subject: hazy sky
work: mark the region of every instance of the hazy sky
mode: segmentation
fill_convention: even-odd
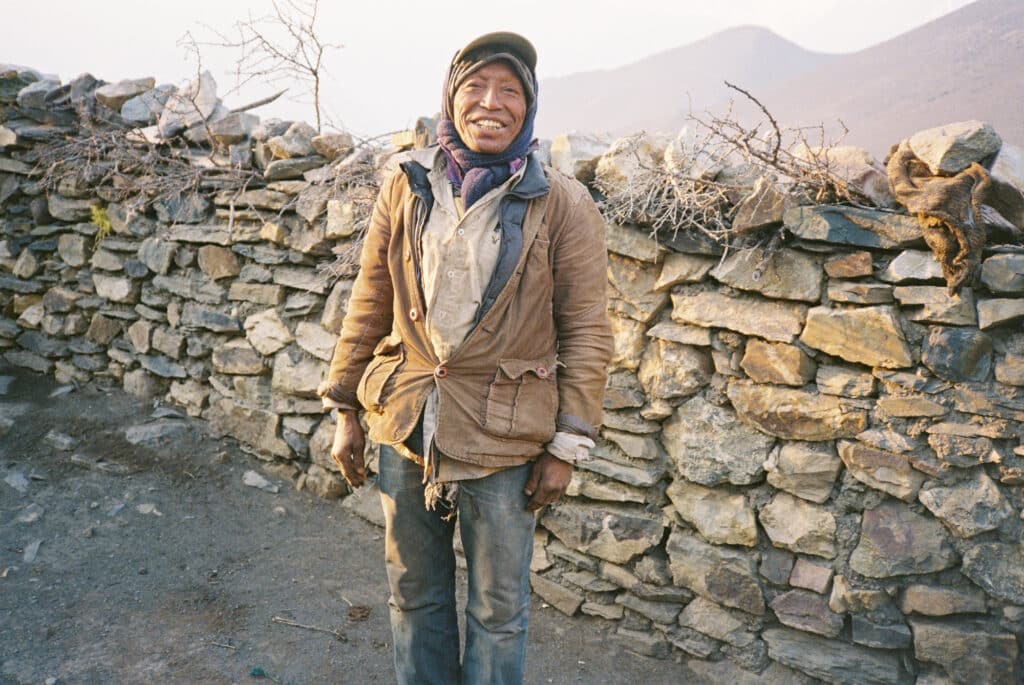
[[[439,109],[440,84],[445,66],[456,49],[475,36],[492,30],[513,30],[528,36],[538,49],[538,76],[542,78],[623,65],[657,52],[689,43],[726,28],[747,24],[762,25],[809,50],[847,53],[868,47],[967,4],[970,0],[719,0],[519,0],[513,4],[399,0],[321,0],[318,24],[322,37],[346,46],[327,55],[329,75],[322,89],[331,120],[362,135],[382,133],[406,127],[419,115],[430,115]],[[227,31],[236,20],[270,11],[270,0],[177,0],[173,3],[141,3],[136,0],[47,0],[22,3],[0,23],[0,62],[27,65],[67,80],[84,71],[109,81],[154,75],[158,82],[178,82],[195,72],[195,63],[176,42],[189,29],[198,39],[213,37],[203,24]],[[228,93],[235,83],[230,71],[235,55],[228,51],[204,47],[203,62],[213,73],[228,106],[236,106],[280,89],[271,85],[255,84],[238,93]],[[310,105],[282,100],[256,111],[262,116],[313,120]],[[296,87],[288,95],[301,96]]]

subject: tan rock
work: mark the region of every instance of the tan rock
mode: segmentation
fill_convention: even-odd
[[[267,309],[246,319],[243,325],[246,332],[246,337],[256,350],[265,355],[272,355],[295,339],[285,323],[275,309]]]
[[[851,367],[824,364],[818,366],[815,380],[820,393],[855,398],[869,397],[875,395],[876,385],[875,377],[870,373]]]
[[[775,487],[807,500],[821,504],[828,499],[842,464],[830,443],[820,443],[795,442],[784,444],[780,450],[773,452],[765,466],[768,482]]]
[[[673,252],[665,256],[660,274],[653,288],[659,291],[667,290],[673,286],[682,283],[692,283],[702,281],[705,277],[716,264],[718,260],[714,258]]]
[[[676,527],[670,536],[666,546],[673,578],[676,585],[688,588],[700,596],[728,607],[733,607],[758,616],[765,613],[764,600],[757,574],[756,562],[753,554],[731,548],[708,544],[693,533]]]
[[[945,415],[949,411],[947,407],[921,396],[899,397],[890,396],[879,398],[876,405],[882,415],[890,417],[935,417]]]
[[[795,563],[789,579],[790,586],[810,590],[819,594],[823,594],[827,591],[834,572],[831,565],[810,561],[800,556]]]
[[[694,294],[672,293],[673,308],[671,318],[676,322],[706,327],[724,328],[747,335],[751,335],[778,342],[792,342],[802,329],[807,310],[806,305],[767,301],[751,297],[733,297],[715,292],[703,292]]]
[[[651,232],[636,226],[624,226],[610,223],[606,223],[605,228],[606,246],[609,252],[632,258],[643,262],[658,263],[664,258],[665,248],[660,246]]]
[[[675,507],[676,513],[685,521],[691,525],[708,541],[715,544],[741,545],[751,547],[756,546],[758,540],[756,520],[752,509],[743,494],[734,494],[677,479],[671,484],[666,492]]]
[[[143,320],[138,320],[128,327],[128,337],[135,351],[141,354],[146,354],[150,348],[150,337],[154,326],[151,322]]]
[[[863,513],[860,541],[850,558],[850,568],[862,575],[872,578],[886,578],[896,576],[939,572],[957,564],[957,556],[950,545],[941,523],[931,518],[916,514],[904,504],[890,500]]]
[[[828,284],[827,296],[830,301],[835,302],[870,305],[877,304],[887,304],[893,302],[893,290],[891,285],[867,282],[833,280]]]
[[[730,384],[727,393],[729,398],[741,419],[764,433],[785,439],[818,441],[854,436],[867,427],[867,413],[852,402],[830,396],[794,389],[738,381]]]
[[[712,371],[711,359],[706,349],[678,344],[654,338],[647,347],[641,360],[638,371],[638,377],[648,397],[665,399],[692,395],[710,382]]]
[[[643,323],[627,317],[611,314],[609,319],[613,336],[613,355],[609,368],[618,369],[636,370],[639,366],[645,348],[646,340],[644,335],[645,327]]]
[[[802,386],[815,377],[816,364],[809,356],[796,346],[780,343],[769,343],[752,337],[747,343],[741,366],[748,376],[758,383],[772,383],[786,385]]]
[[[236,281],[231,283],[228,293],[228,299],[232,301],[240,301],[272,306],[280,304],[284,301],[284,288],[279,285],[255,283],[247,283]]]
[[[892,283],[902,283],[910,281],[943,281],[942,267],[931,252],[919,250],[906,250],[893,259],[878,276],[880,280]]]
[[[747,617],[737,612],[726,609],[718,604],[702,597],[697,597],[686,607],[680,615],[678,621],[681,626],[694,630],[736,647],[744,647],[754,642],[755,636],[747,624]]]
[[[87,339],[100,345],[107,345],[122,332],[122,325],[116,320],[106,317],[99,313],[95,313],[92,318],[89,328],[85,335]],[[42,308],[40,305],[40,313],[42,313]]]
[[[685,345],[693,345],[706,347],[711,345],[711,331],[707,328],[673,323],[669,321],[663,321],[650,328],[646,333],[648,337],[660,339]]]
[[[900,368],[912,366],[914,361],[912,352],[901,329],[897,312],[891,306],[878,306],[846,310],[839,310],[822,307],[813,308],[807,312],[807,324],[800,338],[801,342],[811,347],[852,362],[888,368]]]
[[[997,360],[995,367],[995,377],[998,382],[1009,385],[1020,386],[1024,386],[1024,355],[1016,355],[1008,354],[1004,357]]]
[[[839,456],[853,477],[869,486],[887,493],[897,498],[908,502],[914,499],[925,479],[925,475],[912,468],[908,459],[904,456],[870,447],[857,442],[841,441],[838,445]]]
[[[820,257],[789,249],[783,249],[766,253],[757,249],[746,249],[731,253],[709,273],[718,281],[739,289],[757,292],[767,297],[816,303],[820,300],[824,275]]]
[[[138,298],[138,287],[128,277],[109,276],[94,272],[92,278],[98,296],[119,303],[135,303]]]
[[[198,249],[198,261],[200,269],[212,280],[239,275],[240,269],[236,254],[227,248],[211,245],[204,245]]]
[[[837,613],[862,613],[875,611],[889,604],[891,597],[883,590],[860,588],[854,587],[851,580],[843,576],[835,576],[829,602],[830,609]]]
[[[974,294],[972,288],[962,288],[959,294],[950,296],[946,288],[937,286],[899,286],[893,289],[893,294],[900,304],[903,312],[909,320],[930,323],[942,323],[955,325],[972,326],[977,325],[977,318]]]
[[[654,291],[654,287],[660,273],[658,266],[612,253],[608,257],[609,307],[613,311],[645,323],[651,321],[663,308],[668,302],[669,297],[667,293]]]
[[[758,179],[750,193],[737,205],[731,227],[734,231],[742,233],[751,232],[770,226],[782,223],[784,212],[797,204],[790,195],[780,190],[772,180],[763,176]]]
[[[921,503],[938,518],[943,521],[952,532],[962,538],[969,538],[984,532],[998,528],[1002,522],[1011,516],[1013,510],[1002,494],[997,484],[981,469],[974,469],[970,477],[962,481],[950,484],[936,483],[921,491],[918,497]]]
[[[866,276],[870,276],[873,272],[872,253],[865,251],[858,251],[828,260],[824,266],[825,271],[829,278],[838,279],[856,278]]]
[[[904,592],[900,604],[900,609],[906,614],[914,613],[929,616],[944,616],[962,613],[987,613],[985,592],[979,588],[954,588],[915,584],[907,587]]]
[[[290,457],[292,453],[290,448],[277,434],[281,416],[274,413],[237,404],[229,399],[223,398],[212,403],[206,416],[212,428],[218,433],[230,435],[243,443],[251,446],[262,452],[283,457]]]
[[[759,519],[773,545],[800,554],[808,554],[829,559],[835,558],[836,552],[836,524],[834,516],[824,508],[793,496],[787,493],[779,493],[760,510]]]
[[[320,325],[302,320],[296,327],[295,338],[298,345],[313,356],[324,361],[331,361],[337,339],[337,336],[326,331]]]
[[[245,339],[235,339],[215,348],[211,359],[214,370],[220,373],[236,375],[258,375],[266,372],[262,357]]]
[[[980,329],[985,330],[1006,324],[1017,322],[1024,317],[1024,299],[1017,299],[1000,298],[982,300],[977,303],[978,324]]]
[[[283,351],[274,356],[272,383],[272,390],[286,394],[312,398],[317,396],[316,390],[326,374],[327,369],[326,364],[318,360],[310,359],[301,354],[291,355],[287,351]]]

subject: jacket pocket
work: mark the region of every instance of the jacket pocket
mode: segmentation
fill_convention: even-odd
[[[483,427],[486,432],[494,436],[534,442],[548,442],[554,434],[557,404],[556,366],[553,357],[532,360],[501,359],[494,379],[489,387],[485,403]]]
[[[390,334],[379,342],[374,351],[374,355],[367,367],[357,387],[357,397],[364,408],[371,411],[380,413],[383,405],[393,386],[392,379],[395,373],[404,361],[404,349],[400,338],[394,334]]]

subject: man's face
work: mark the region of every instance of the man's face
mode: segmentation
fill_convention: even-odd
[[[527,108],[526,98],[522,84],[511,66],[500,60],[486,65],[470,74],[456,90],[453,101],[453,114],[455,127],[464,144],[471,150],[478,153],[495,154],[504,151],[517,136],[523,125]]]

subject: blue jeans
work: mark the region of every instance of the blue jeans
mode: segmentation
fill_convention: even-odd
[[[455,591],[454,520],[444,521],[445,511],[425,510],[421,467],[399,455],[391,446],[380,446],[379,483],[386,522],[386,567],[391,593],[389,602],[398,685],[519,685],[523,679],[530,595],[529,576],[535,520],[523,492],[532,464],[507,469],[483,478],[461,482],[456,511],[468,567],[468,601],[466,609],[466,645],[460,668]]]

